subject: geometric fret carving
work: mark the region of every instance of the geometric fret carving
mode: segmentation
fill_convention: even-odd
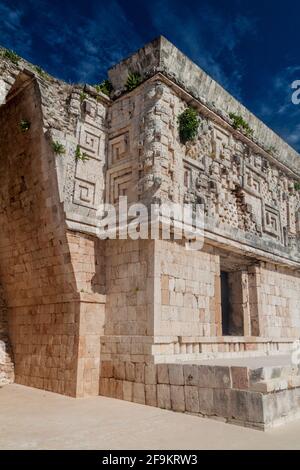
[[[110,203],[115,204],[120,196],[127,196],[129,199],[133,189],[132,180],[132,169],[131,164],[123,165],[125,164],[113,168],[107,171],[107,184],[106,201]]]
[[[213,146],[213,157],[217,159],[230,160],[229,136],[229,135],[224,129],[218,128],[216,125],[213,130],[213,138],[212,142]]]
[[[255,172],[252,169],[245,166],[244,181],[244,189],[249,192],[259,197],[261,197],[261,177]]]
[[[109,145],[109,161],[110,165],[117,164],[128,156],[129,152],[129,132],[126,132],[122,134],[117,136],[110,140]]]
[[[95,208],[95,187],[96,189],[95,183],[94,183],[77,178],[75,181],[74,193],[73,202],[76,204],[92,208]]]
[[[283,239],[282,238],[282,234],[281,223],[280,214],[278,210],[272,207],[265,204],[264,206],[263,213],[263,228],[264,232],[275,237],[279,240]]]
[[[85,123],[81,125],[79,132],[79,143],[83,154],[84,152],[89,157],[99,160],[103,159],[100,157],[105,154],[101,151],[101,140],[100,133],[104,133],[95,127]],[[103,143],[102,145],[104,145],[104,141]]]

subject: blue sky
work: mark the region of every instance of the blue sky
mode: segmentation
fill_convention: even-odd
[[[97,83],[106,77],[106,69],[160,34],[164,35],[285,139],[300,152],[300,107],[291,103],[291,83],[295,80],[300,80],[300,2],[289,0],[282,1],[264,0],[152,0],[147,2],[130,0],[72,0],[0,0],[0,45],[13,49],[20,55],[43,68],[53,75],[70,82]]]

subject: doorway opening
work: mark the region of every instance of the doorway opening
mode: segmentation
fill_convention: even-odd
[[[221,302],[222,324],[222,336],[228,336],[232,335],[237,336],[244,336],[244,317],[243,298],[242,275],[242,271],[227,272],[229,271],[221,271]]]

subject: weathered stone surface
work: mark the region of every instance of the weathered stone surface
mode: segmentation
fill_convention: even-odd
[[[100,385],[99,394],[103,396],[111,397],[113,395],[111,394],[110,379],[108,378],[101,378],[100,381]]]
[[[125,363],[123,362],[115,362],[114,365],[114,376],[116,379],[125,380]]]
[[[157,387],[157,406],[160,408],[167,409],[171,409],[171,400],[170,389],[170,385],[164,384],[158,384]]]
[[[135,366],[135,374],[136,374],[135,378],[135,382],[145,383],[145,364],[143,363],[137,363]]]
[[[4,294],[0,283],[0,386],[8,384],[14,382],[14,369],[12,353],[10,342],[8,336],[8,316],[7,307],[4,298]]]
[[[145,395],[146,405],[153,406],[155,407],[158,406],[157,403],[157,386],[152,384],[145,385]]]
[[[145,367],[145,384],[150,385],[156,384],[157,382],[157,366],[154,364],[146,364]]]
[[[215,366],[204,366],[200,365],[198,368],[198,383],[199,387],[220,388],[231,388],[231,376],[229,367]]]
[[[247,389],[249,386],[249,373],[248,368],[244,367],[231,366],[231,368],[232,388],[243,389]]]
[[[101,377],[104,378],[110,378],[114,377],[113,361],[101,361]]]
[[[135,364],[130,362],[126,362],[125,365],[126,376],[126,380],[131,381],[135,381]]]
[[[215,414],[218,416],[227,418],[231,416],[230,398],[230,394],[232,390],[228,389],[219,389],[215,388],[214,390],[213,388],[213,414]],[[199,399],[201,395],[201,389],[199,392]],[[201,405],[200,408],[201,410]]]
[[[172,385],[184,385],[185,381],[184,380],[183,369],[183,365],[177,364],[169,364],[168,368],[169,374],[169,383]]]
[[[194,385],[198,386],[199,380],[199,370],[198,366],[194,365],[189,365],[185,364],[183,367],[184,371],[184,377],[186,386],[187,385]]]
[[[136,403],[145,404],[145,385],[141,383],[133,383],[133,401]]]
[[[170,383],[169,378],[169,374],[168,365],[166,364],[158,364],[157,367],[157,380],[159,384],[168,384]]]
[[[184,387],[182,386],[171,385],[170,387],[171,405],[171,409],[175,411],[185,412],[185,402]]]
[[[200,388],[198,389],[199,409],[200,413],[207,415],[217,414],[215,411],[217,408],[215,404],[214,390],[210,388]],[[219,395],[216,395],[216,402],[219,398]],[[222,414],[219,416],[223,416]]]
[[[123,400],[129,401],[133,401],[133,383],[129,381],[123,381]]]
[[[184,388],[185,397],[185,401],[186,411],[188,412],[195,413],[199,413],[200,410],[199,405],[199,400],[198,387],[194,386],[190,386],[186,385]],[[202,407],[204,408],[203,402],[203,398],[202,401]]]

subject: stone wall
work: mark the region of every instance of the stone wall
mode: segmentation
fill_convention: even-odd
[[[0,108],[1,148],[0,175],[1,179],[0,214],[2,228],[0,238],[0,270],[7,297],[10,336],[14,354],[16,382],[74,396],[98,393],[99,383],[100,339],[103,329],[105,299],[102,292],[104,267],[99,264],[100,253],[95,256],[97,241],[80,234],[68,234],[60,194],[57,161],[61,156],[54,155],[49,137],[44,134],[40,89],[36,81],[27,77],[21,89],[12,89],[8,101]],[[30,122],[30,128],[27,133],[20,130],[20,123],[23,118]]]
[[[106,244],[106,311],[105,334],[108,336],[113,335],[146,336],[153,335],[154,324],[153,326],[154,298],[154,242],[146,240],[108,240]]]
[[[259,274],[259,281],[258,285],[260,304],[260,332],[261,336],[281,338],[287,337],[298,339],[300,336],[300,274],[296,272],[292,272],[287,269],[266,263],[261,266]]]
[[[160,273],[160,298],[156,299],[157,304],[162,306],[155,311],[155,334],[159,336],[216,336],[221,335],[220,300],[219,286],[220,282],[220,263],[218,255],[214,254],[212,249],[207,248],[201,251],[190,251],[186,249],[184,244],[166,241],[157,241],[155,253],[156,257],[156,268]]]
[[[12,352],[8,335],[8,328],[7,307],[5,302],[3,289],[0,283],[0,386],[5,385],[14,381],[14,369]]]

